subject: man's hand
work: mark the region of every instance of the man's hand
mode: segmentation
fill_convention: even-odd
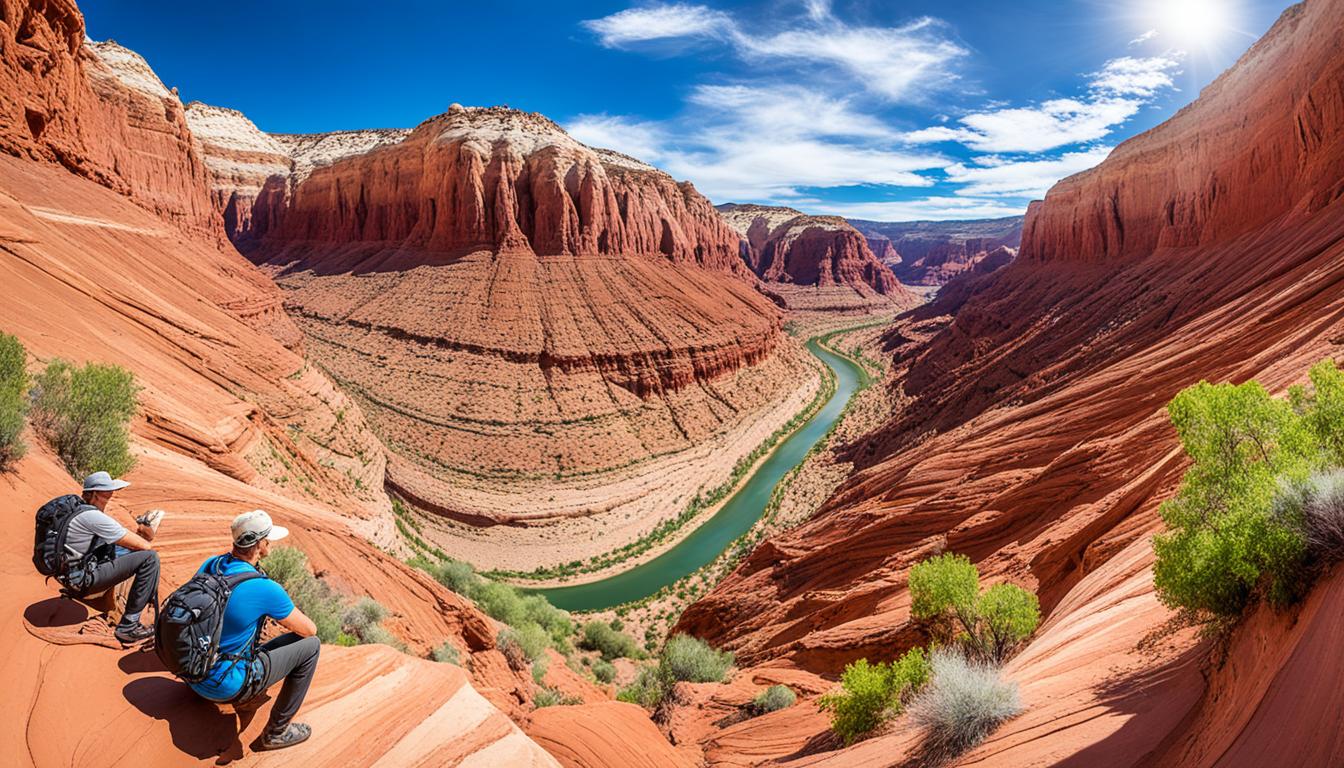
[[[147,541],[153,541],[156,532],[153,527],[142,522],[137,528],[136,533],[141,537]]]
[[[152,541],[165,514],[162,510],[152,510],[136,518],[136,522],[138,523],[137,534],[147,541]]]

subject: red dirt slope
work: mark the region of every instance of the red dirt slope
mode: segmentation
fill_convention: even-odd
[[[1343,761],[1334,733],[1340,710],[1288,695],[1305,668],[1333,666],[1317,638],[1330,631],[1335,579],[1324,583],[1298,618],[1257,615],[1236,640],[1265,663],[1218,668],[1188,631],[1159,632],[1169,615],[1151,597],[1148,536],[1160,527],[1156,506],[1174,490],[1184,464],[1163,407],[1180,388],[1199,380],[1259,380],[1280,391],[1344,340],[1344,202],[1344,4],[1315,0],[1289,9],[1271,31],[1194,103],[1167,123],[1122,145],[1098,168],[1062,182],[1029,213],[1021,258],[974,286],[954,317],[924,343],[903,329],[898,385],[909,400],[890,424],[849,449],[862,468],[807,524],[763,543],[716,591],[684,613],[678,628],[726,644],[748,665],[773,660],[832,675],[856,657],[891,658],[921,638],[909,621],[905,580],[910,564],[943,548],[972,556],[990,581],[1012,580],[1037,590],[1048,619],[1033,643],[1009,668],[1030,708],[978,754],[989,764],[1133,765],[1160,758],[1191,765],[1247,765],[1273,748],[1269,734],[1282,722],[1311,737],[1291,748],[1304,757]],[[898,734],[827,758],[837,765],[897,764],[910,744]],[[1201,700],[1200,672],[1212,681]]]

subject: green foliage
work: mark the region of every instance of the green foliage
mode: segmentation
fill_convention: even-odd
[[[513,587],[504,583],[486,581],[481,584],[471,596],[488,616],[509,625],[517,625],[523,622],[526,616],[521,593]]]
[[[442,663],[446,663],[461,666],[460,659],[460,652],[457,647],[446,641],[433,650],[431,656],[434,661]]]
[[[908,583],[912,601],[911,608],[912,617],[921,621],[931,621],[950,614],[962,620],[963,625],[974,624],[975,606],[979,591],[979,572],[966,556],[946,553],[930,558],[912,567],[909,576]]]
[[[28,409],[28,377],[26,369],[26,351],[17,338],[0,332],[0,471],[4,471],[25,454],[26,447],[21,439],[21,435]]]
[[[629,685],[618,692],[617,699],[624,702],[634,703],[647,709],[653,709],[659,704],[666,693],[668,685],[659,672],[657,666],[646,666],[641,669],[634,681]]]
[[[871,664],[864,658],[847,666],[841,677],[842,690],[823,696],[819,701],[820,710],[831,712],[831,730],[842,738],[846,745],[852,744],[870,733],[883,723],[901,712],[903,701],[926,683],[929,675],[929,665],[923,648],[913,648],[893,664]]]
[[[722,682],[734,662],[734,655],[730,652],[716,650],[701,639],[686,635],[676,635],[668,640],[660,655],[660,666],[672,681],[701,682]]]
[[[978,569],[964,556],[946,553],[928,559],[912,567],[909,579],[913,617],[929,624],[933,635],[943,642],[960,644],[969,652],[989,662],[1002,663],[1014,648],[1034,632],[1039,622],[1039,602],[1034,594],[1016,585],[999,583],[980,594]]]
[[[297,607],[315,623],[318,637],[324,642],[346,645],[383,643],[405,652],[406,646],[380,624],[387,616],[387,610],[376,601],[363,596],[347,607],[345,599],[325,582],[310,572],[306,556],[301,550],[293,547],[275,547],[259,563],[269,577],[283,587]]]
[[[1169,532],[1154,537],[1154,581],[1160,599],[1169,606],[1217,616],[1237,616],[1262,586],[1277,603],[1290,602],[1306,580],[1303,575],[1306,551],[1298,503],[1285,499],[1281,489],[1300,483],[1338,450],[1340,424],[1331,422],[1340,406],[1340,374],[1329,361],[1312,369],[1313,393],[1297,387],[1287,400],[1274,399],[1255,381],[1240,385],[1199,383],[1180,392],[1167,409],[1191,462],[1177,495],[1160,507]]]
[[[1040,617],[1039,602],[1035,594],[1014,584],[1000,583],[989,588],[978,600],[977,613],[981,622],[981,634],[992,658],[998,661],[1005,659],[1009,652],[1033,633],[1038,625]]]
[[[535,684],[540,685],[543,681],[548,670],[550,662],[549,657],[542,655],[532,661],[531,670],[531,676]]]
[[[611,662],[604,660],[599,660],[592,665],[591,670],[595,678],[601,683],[608,684],[614,681],[616,674],[616,670],[614,666]]]
[[[553,706],[569,706],[581,704],[583,702],[578,697],[566,696],[553,689],[544,686],[538,688],[533,700],[534,708],[538,709]]]
[[[598,651],[606,661],[621,657],[636,659],[644,657],[644,654],[638,647],[634,639],[627,635],[614,629],[604,622],[594,620],[584,623],[581,637],[578,644],[581,649]]]
[[[751,708],[757,715],[776,711],[792,706],[796,701],[796,695],[787,685],[773,685],[763,691],[754,698],[751,704]]]
[[[125,474],[136,463],[129,449],[129,423],[135,412],[138,388],[131,373],[122,367],[92,363],[77,368],[65,360],[55,359],[37,379],[33,392],[32,417],[34,428],[51,446],[73,477],[80,478],[94,471],[103,470],[115,476]]]

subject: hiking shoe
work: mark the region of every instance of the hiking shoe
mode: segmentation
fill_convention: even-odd
[[[311,728],[307,724],[299,723],[291,723],[280,735],[266,735],[260,740],[257,750],[277,750],[297,745],[307,740],[311,734]]]
[[[118,625],[114,633],[115,637],[119,642],[128,645],[135,644],[149,639],[153,637],[155,633],[153,628],[137,623],[128,627]]]

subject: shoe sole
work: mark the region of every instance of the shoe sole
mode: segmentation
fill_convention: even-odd
[[[258,751],[274,751],[291,747],[296,746],[305,742],[311,737],[311,732],[298,740],[281,744],[272,744],[264,741],[259,744],[257,748]]]

